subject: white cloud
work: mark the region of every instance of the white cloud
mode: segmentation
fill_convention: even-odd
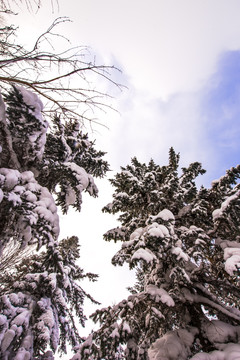
[[[169,94],[181,91],[189,91],[196,90],[207,78],[213,71],[218,54],[223,50],[234,49],[240,47],[240,32],[239,21],[240,3],[236,0],[183,0],[177,1],[173,0],[129,1],[104,0],[100,1],[84,0],[69,6],[69,2],[60,1],[61,13],[70,16],[74,21],[71,31],[71,37],[75,33],[75,39],[82,43],[92,45],[95,50],[108,58],[112,53],[122,65],[124,70],[131,78],[133,85],[140,89],[147,91],[155,96],[166,98]]]
[[[120,105],[122,116],[123,117],[110,126],[110,132],[111,136],[102,144],[109,153],[110,158],[110,162],[115,170],[119,171],[119,166],[129,164],[131,158],[135,156],[142,162],[147,162],[152,158],[160,165],[167,164],[169,147],[173,146],[176,152],[180,152],[181,156],[181,166],[185,166],[194,161],[200,161],[209,168],[211,167],[211,161],[214,161],[214,154],[209,151],[209,147],[206,138],[204,123],[201,118],[200,103],[202,92],[190,93],[179,93],[172,96],[165,101],[155,98],[150,99],[141,91],[133,91],[126,92]]]
[[[75,44],[90,45],[107,63],[112,55],[122,65],[122,69],[130,78],[132,84],[137,88],[145,91],[153,96],[165,99],[173,93],[181,91],[197,91],[214,70],[218,55],[223,51],[240,48],[240,28],[239,24],[240,2],[236,0],[154,0],[148,1],[140,0],[103,0],[99,1],[91,0],[68,1],[59,0],[59,13],[51,13],[51,7],[43,6],[37,14],[27,14],[13,20],[23,25],[22,33],[25,39],[31,40],[48,26],[56,16],[68,16],[73,20],[73,24],[66,24],[58,28]],[[27,20],[28,28],[24,28]]]
[[[147,162],[152,158],[161,165],[167,163],[168,151],[172,145],[181,155],[181,165],[185,166],[194,161],[201,161],[207,172],[202,181],[208,186],[212,178],[223,174],[227,168],[237,164],[239,151],[239,121],[240,111],[239,100],[240,96],[239,77],[239,52],[227,52],[222,54],[217,64],[215,73],[196,92],[177,92],[164,101],[158,98],[150,97],[148,93],[135,88],[132,83],[128,84],[129,90],[124,92],[118,99],[117,103],[122,116],[109,123],[110,131],[103,136],[96,142],[109,152],[109,160],[114,170],[119,170],[120,165],[126,165],[134,155],[141,161]]]

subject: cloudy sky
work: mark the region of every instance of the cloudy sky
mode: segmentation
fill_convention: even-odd
[[[182,166],[194,161],[200,161],[208,172],[200,179],[207,187],[212,180],[221,176],[227,168],[239,163],[240,141],[240,0],[77,0],[59,0],[59,7],[53,2],[54,12],[49,1],[45,0],[41,9],[36,13],[19,13],[18,21],[23,42],[30,42],[45,29],[57,16],[67,16],[72,19],[72,23],[66,24],[60,30],[76,45],[89,45],[98,62],[117,66],[122,72],[113,74],[113,78],[128,87],[122,91],[110,88],[115,98],[114,105],[119,113],[102,114],[102,121],[108,125],[109,129],[101,128],[94,135],[97,139],[97,146],[108,153],[107,157],[113,171],[118,171],[120,166],[129,163],[131,157],[136,156],[142,161],[148,161],[151,157],[160,164],[166,163],[170,145],[182,155]],[[124,288],[132,282],[133,277],[127,269],[114,269],[109,262],[117,246],[102,242],[102,234],[114,225],[115,220],[111,216],[101,214],[101,208],[111,200],[111,190],[106,180],[98,183],[100,191],[99,200],[84,198],[83,210],[81,214],[70,214],[71,221],[63,219],[63,235],[78,235],[82,244],[82,265],[86,270],[99,273],[101,277],[98,283],[91,287],[92,294],[106,306],[126,296]]]

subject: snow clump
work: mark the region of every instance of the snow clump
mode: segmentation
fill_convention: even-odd
[[[146,286],[146,293],[150,294],[150,295],[154,296],[156,301],[160,300],[161,302],[166,304],[167,306],[171,307],[175,305],[174,301],[170,295],[169,295],[167,291],[162,288],[158,288],[157,286],[150,284]]]

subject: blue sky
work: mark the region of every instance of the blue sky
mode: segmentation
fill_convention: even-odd
[[[201,103],[201,111],[206,130],[206,136],[209,146],[211,146],[214,158],[216,162],[214,169],[216,173],[239,163],[240,151],[240,144],[239,140],[240,134],[240,51],[230,51],[222,53],[219,59],[216,72],[211,76],[203,92]]]
[[[239,163],[240,145],[239,141],[240,129],[240,24],[239,20],[240,8],[239,0],[100,0],[59,0],[59,11],[51,12],[50,3],[45,0],[38,13],[20,13],[17,20],[23,42],[29,43],[48,27],[56,16],[68,16],[74,21],[59,28],[72,41],[72,45],[86,45],[90,46],[98,61],[107,64],[114,64],[122,70],[122,74],[116,72],[113,77],[128,88],[121,92],[111,88],[109,84],[99,83],[98,86],[112,90],[115,97],[114,105],[119,112],[99,113],[100,118],[110,129],[98,128],[93,135],[97,140],[97,147],[108,152],[107,158],[114,173],[121,165],[125,166],[133,156],[137,156],[139,160],[147,162],[152,158],[161,165],[167,162],[169,146],[173,146],[177,152],[181,153],[181,163],[183,167],[193,161],[200,161],[208,172],[201,178],[206,187],[212,180],[221,176],[227,168]],[[98,182],[100,192],[98,201],[85,196],[81,215],[70,213],[70,220],[63,219],[62,235],[78,235],[82,244],[82,265],[86,270],[99,273],[101,277],[98,283],[91,286],[92,293],[105,306],[126,296],[125,288],[132,279],[127,270],[113,269],[110,260],[116,250],[116,245],[102,242],[102,234],[116,224],[115,220],[107,214],[101,214],[101,208],[111,200],[111,189],[107,181]]]

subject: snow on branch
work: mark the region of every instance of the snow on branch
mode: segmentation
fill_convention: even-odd
[[[8,210],[8,213],[2,214],[2,220],[5,219],[4,230],[4,234],[1,241],[1,248],[8,243],[10,237],[14,237],[21,243],[21,247],[24,248],[30,244],[35,244],[37,239],[38,248],[57,239],[59,232],[59,220],[55,203],[53,198],[48,189],[40,186],[31,171],[26,171],[21,173],[17,170],[2,168],[0,170],[0,182],[1,206]],[[10,224],[14,224],[14,227]]]
[[[210,189],[202,187],[198,190],[195,181],[196,176],[204,173],[200,163],[194,163],[182,169],[182,176],[178,170],[180,156],[171,148],[169,152],[169,164],[165,166],[157,166],[152,159],[149,164],[141,163],[135,158],[112,179],[111,183],[115,188],[112,202],[102,210],[114,214],[118,213],[121,226],[106,233],[106,240],[121,240],[122,246],[112,259],[114,265],[128,264],[131,269],[136,269],[136,284],[128,288],[133,295],[113,306],[97,311],[92,315],[93,320],[100,322],[100,329],[92,333],[91,344],[87,349],[87,355],[80,351],[76,359],[86,360],[90,358],[122,359],[155,360],[234,360],[239,358],[240,323],[239,280],[240,258],[240,208],[239,191],[240,166],[229,169],[223,177],[213,183]],[[129,325],[130,332],[123,333],[122,328],[126,320]],[[123,354],[118,350],[122,343],[124,347]]]

